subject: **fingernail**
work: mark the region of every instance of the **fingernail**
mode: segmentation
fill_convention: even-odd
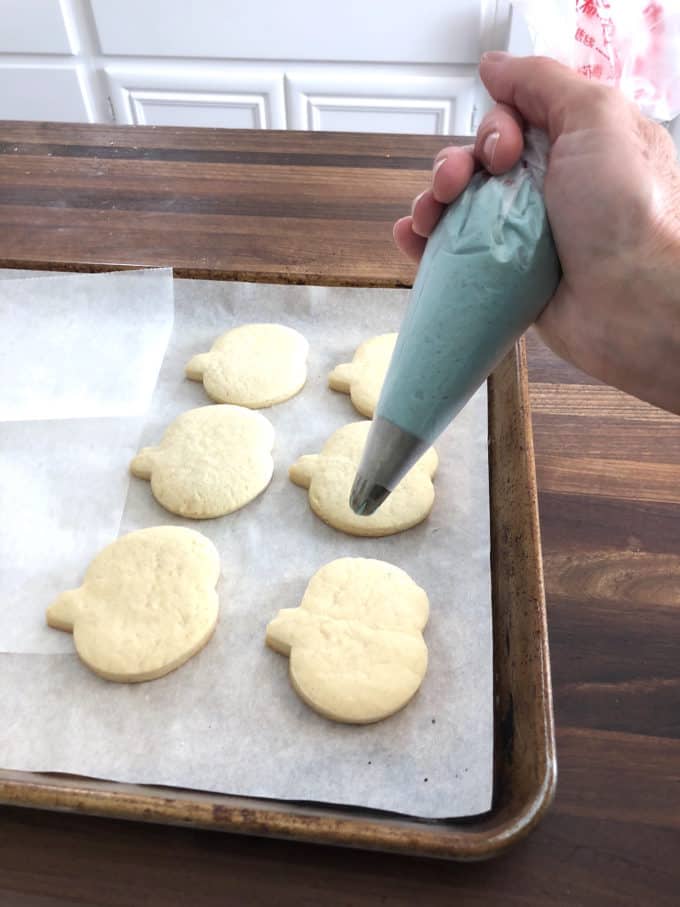
[[[397,231],[400,227],[401,223],[405,221],[410,221],[410,217],[405,216],[400,218],[394,223],[392,232],[395,242],[397,238]]]
[[[445,156],[435,162],[433,169],[433,177],[437,172],[446,161],[447,157]]]
[[[489,63],[500,63],[508,60],[512,55],[503,51],[489,51],[481,55],[481,62],[486,64]]]
[[[424,196],[427,190],[425,190],[415,197],[412,203],[411,210],[411,214],[412,216],[415,208],[415,207],[420,199]]]
[[[499,131],[493,131],[485,138],[482,148],[482,152],[487,166],[492,166],[496,148],[500,135]]]

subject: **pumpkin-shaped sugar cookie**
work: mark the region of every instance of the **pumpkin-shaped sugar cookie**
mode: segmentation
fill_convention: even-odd
[[[51,627],[72,632],[77,653],[87,666],[106,679],[123,682],[137,682],[159,678],[183,664],[206,644],[215,627],[218,614],[218,600],[215,588],[219,574],[219,557],[211,541],[199,533],[186,528],[161,526],[136,531],[123,536],[102,550],[91,562],[81,586],[61,594],[47,611],[47,622]]]
[[[274,430],[270,422],[261,414],[243,407],[224,404],[200,407],[185,412],[171,423],[158,446],[143,448],[130,464],[131,472],[137,477],[150,480],[152,493],[158,502],[170,512],[193,519],[206,519],[228,514],[246,505],[266,488],[272,478],[273,464],[271,453],[274,440]]]
[[[266,639],[268,646],[290,658],[289,672],[292,684],[299,696],[318,713],[340,722],[363,724],[381,720],[405,706],[419,688],[427,670],[428,655],[422,631],[428,621],[428,596],[403,570],[383,561],[360,558],[342,558],[325,565],[312,577],[299,607],[281,610],[267,627]]]
[[[397,339],[397,333],[388,333],[368,339],[358,347],[351,362],[338,365],[329,375],[328,383],[331,389],[349,394],[353,405],[360,414],[369,418],[373,417]]]
[[[369,516],[359,516],[352,511],[349,504],[350,492],[367,438],[371,423],[363,421],[349,424],[337,430],[324,445],[319,455],[303,455],[289,468],[289,476],[294,483],[308,489],[310,507],[321,519],[332,527],[352,535],[377,537],[389,535],[406,530],[420,523],[428,516],[434,501],[434,490],[432,479],[438,464],[437,452],[431,447],[416,463],[375,513]]]
[[[279,324],[262,323],[242,325],[223,334],[214,342],[210,352],[195,355],[186,366],[185,373],[190,380],[202,381],[209,396],[218,403],[231,403],[256,409],[268,407],[286,400],[298,393],[305,384],[308,343],[298,331]]]

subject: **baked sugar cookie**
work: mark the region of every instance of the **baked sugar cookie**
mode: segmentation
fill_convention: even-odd
[[[214,343],[210,352],[196,355],[187,364],[185,372],[189,379],[203,382],[206,392],[216,402],[237,404],[255,409],[268,407],[288,399],[300,391],[306,380],[306,360],[308,344],[305,338],[295,330],[281,324],[244,324],[223,334]]]
[[[244,407],[222,404],[196,408],[185,412],[171,423],[158,446],[143,448],[130,464],[131,473],[139,478],[150,479],[152,492],[157,501],[171,513],[195,519],[213,518],[233,512],[250,502],[266,488],[272,478],[273,464],[271,453],[274,440],[274,430],[267,418]]]
[[[78,656],[96,673],[110,681],[137,682],[159,678],[183,664],[204,646],[214,631],[218,614],[218,599],[215,588],[219,575],[219,556],[212,542],[198,532],[186,528],[162,526],[135,531],[120,538],[102,550],[89,565],[81,587],[62,593],[47,610],[47,623],[54,628],[72,632]]]
[[[309,489],[310,507],[323,521],[337,529],[352,535],[377,537],[394,534],[408,529],[423,521],[428,515],[434,503],[434,490],[432,479],[439,462],[434,448],[430,448],[412,468],[377,511],[369,516],[357,516],[349,506],[350,493],[371,424],[368,420],[349,424],[336,431],[324,445],[319,455],[303,455],[289,468],[289,477],[296,484]]]
[[[329,375],[328,384],[331,389],[349,394],[353,405],[360,414],[369,418],[373,417],[398,336],[396,332],[377,336],[366,341],[357,348],[351,363],[341,363]]]
[[[267,627],[266,642],[274,650],[288,656],[290,677],[293,687],[306,704],[324,716],[339,722],[362,724],[378,721],[391,715],[407,704],[419,688],[427,670],[428,654],[422,631],[428,621],[428,596],[403,570],[383,561],[360,558],[342,558],[325,565],[312,577],[299,607],[281,610]]]

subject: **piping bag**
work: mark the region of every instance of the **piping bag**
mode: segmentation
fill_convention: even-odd
[[[478,171],[460,197],[448,207],[427,242],[350,496],[350,505],[357,514],[371,515],[479,388],[512,345],[538,317],[557,288],[562,273],[543,199],[543,182],[549,154],[548,137],[532,127],[525,133],[525,149],[519,163],[508,173],[497,177]],[[552,3],[543,0],[516,4],[535,25],[545,24],[544,35],[558,23],[562,34],[572,34],[575,49],[568,61],[588,77],[619,85],[628,95],[655,112],[668,113],[671,91],[677,92],[677,58],[669,50],[677,51],[678,17],[666,14],[660,5],[634,0]],[[640,47],[640,35],[650,38]]]
[[[500,178],[478,172],[458,200],[448,207],[427,242],[351,494],[351,507],[355,512],[368,515],[374,512],[407,472],[459,412],[519,336],[533,323],[556,290],[561,271],[542,195],[544,167],[548,145],[547,135],[532,129],[526,136],[525,153],[512,171]]]

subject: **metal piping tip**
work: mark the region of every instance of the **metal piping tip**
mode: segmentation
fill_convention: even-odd
[[[375,512],[390,494],[390,490],[381,485],[364,478],[361,474],[357,474],[351,490],[350,499],[350,507],[357,515],[364,516],[370,516]]]

